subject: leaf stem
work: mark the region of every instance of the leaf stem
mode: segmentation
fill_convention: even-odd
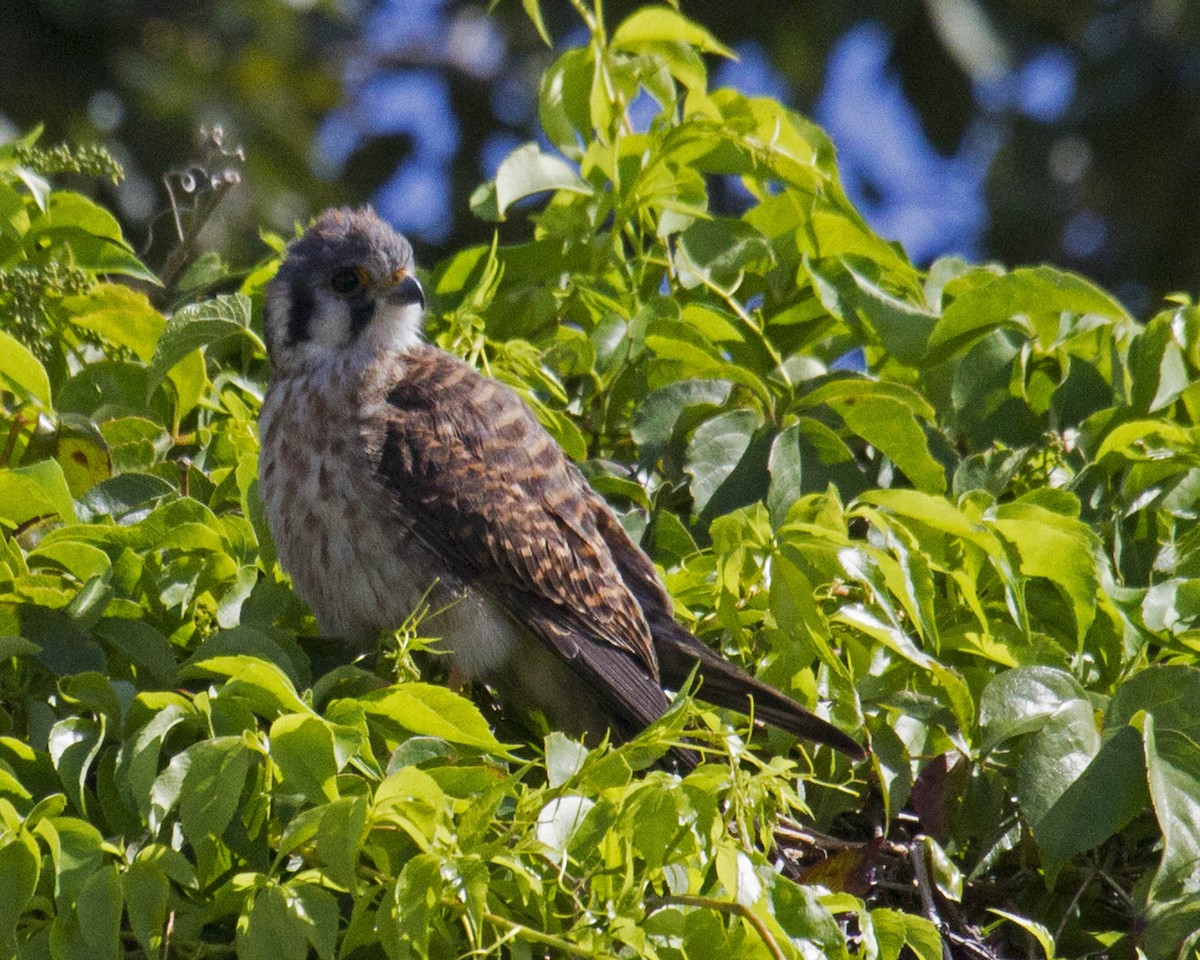
[[[595,951],[581,946],[561,937],[540,931],[505,917],[486,911],[481,914],[482,918],[498,926],[507,927],[511,934],[534,943],[538,943],[558,949],[569,955],[583,957],[596,957],[601,955]]]
[[[6,468],[10,466],[16,443],[22,430],[29,422],[19,410],[14,416],[3,451],[0,455],[0,467]]]

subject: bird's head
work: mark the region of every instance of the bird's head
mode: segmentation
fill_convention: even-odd
[[[344,208],[325,211],[291,247],[266,292],[265,334],[273,368],[319,364],[362,350],[374,353],[406,350],[419,342],[425,301],[423,291],[414,274],[413,252],[410,243],[368,208]]]

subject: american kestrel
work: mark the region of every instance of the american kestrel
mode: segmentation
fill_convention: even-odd
[[[558,728],[596,743],[609,730],[617,741],[628,739],[664,713],[669,703],[664,687],[677,690],[697,668],[703,700],[753,714],[785,730],[861,759],[865,752],[851,737],[772,688],[739,671],[680,626],[652,562],[516,394],[451,355],[421,341],[424,295],[416,278],[411,245],[368,209],[327,211],[292,246],[266,293],[265,324],[271,370],[261,416],[260,489],[281,562],[324,633],[364,649],[403,623],[424,599],[436,613],[421,628],[442,638],[461,677],[490,686],[504,705],[539,710]]]

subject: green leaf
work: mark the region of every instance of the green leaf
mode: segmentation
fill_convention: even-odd
[[[726,403],[732,388],[731,384],[722,380],[681,380],[652,391],[644,397],[635,413],[630,432],[632,439],[639,445],[643,462],[653,463],[663,456],[676,434],[679,424],[688,420],[684,415],[692,411],[696,416],[715,411]]]
[[[160,866],[152,861],[138,860],[131,864],[121,876],[130,928],[148,957],[160,953],[168,922],[169,879]]]
[[[36,842],[28,832],[22,829],[11,835],[0,849],[0,889],[5,892],[0,898],[0,948],[9,943],[16,930],[17,924],[36,889],[41,869],[41,856]]]
[[[285,890],[293,899],[289,905],[305,924],[305,937],[321,960],[333,960],[336,951],[338,935],[340,931],[340,915],[339,906],[332,893],[312,883],[292,881],[285,885]]]
[[[59,897],[68,900],[75,898],[83,889],[89,879],[102,870],[106,857],[103,849],[104,839],[96,827],[80,818],[64,817],[46,817],[37,823],[33,831],[50,849],[55,868],[55,888]]]
[[[579,829],[587,815],[595,807],[595,801],[583,796],[565,795],[550,800],[538,814],[536,828],[537,840],[550,849],[561,862],[565,862],[566,853],[573,837]]]
[[[1184,356],[1184,346],[1179,339],[1183,332],[1182,325],[1176,325],[1173,312],[1166,312],[1157,316],[1134,338],[1129,350],[1129,365],[1133,378],[1131,400],[1131,406],[1142,415],[1153,413],[1171,405],[1189,385],[1190,378]]]
[[[44,543],[28,555],[27,560],[38,565],[43,561],[47,561],[69,573],[79,581],[85,582],[93,577],[104,576],[111,568],[111,562],[106,552],[86,542],[59,539],[49,543]]]
[[[1200,670],[1191,666],[1176,664],[1159,664],[1151,666],[1127,679],[1118,688],[1109,704],[1105,719],[1106,729],[1117,729],[1133,722],[1138,713],[1145,712],[1154,715],[1156,733],[1161,736],[1165,731],[1174,731],[1200,743],[1200,713],[1194,705],[1200,704]]]
[[[585,746],[555,730],[545,737],[545,757],[549,786],[558,787],[570,780],[581,770],[588,757],[588,751]]]
[[[292,713],[274,719],[270,729],[270,755],[282,772],[284,791],[302,793],[310,802],[331,801],[338,797],[334,779],[338,771],[338,765],[334,750],[334,736],[326,722],[310,713]]]
[[[73,708],[102,717],[107,728],[117,730],[121,728],[123,711],[121,701],[112,681],[101,673],[92,671],[86,671],[58,679],[58,687],[62,700]]]
[[[546,135],[552,144],[567,156],[577,160],[582,159],[581,141],[591,134],[591,124],[589,98],[594,72],[591,48],[565,50],[543,74],[539,91],[539,120]]]
[[[44,260],[60,253],[63,247],[70,248],[69,258],[75,265],[99,274],[122,274],[157,285],[161,282],[133,253],[122,236],[118,222],[109,212],[81,194],[67,191],[56,191],[50,194],[45,214],[32,223],[29,231],[23,239],[23,245],[33,261]]]
[[[1052,776],[1060,775],[1069,780],[1051,806],[1043,811],[1031,825],[1048,879],[1052,883],[1068,860],[1077,854],[1098,847],[1121,830],[1147,807],[1149,799],[1141,738],[1134,727],[1120,728],[1107,740],[1081,773],[1074,777],[1067,768],[1075,764],[1036,764],[1036,773]],[[1047,750],[1046,735],[1054,721],[1034,737],[1039,750]]]
[[[783,523],[791,506],[802,495],[804,467],[800,444],[801,432],[798,424],[792,424],[779,433],[772,441],[768,463],[770,481],[766,501],[773,524],[779,525]]]
[[[182,669],[181,676],[212,675],[230,678],[222,690],[222,695],[243,699],[260,715],[270,719],[282,714],[312,712],[298,695],[291,681],[278,666],[253,657],[236,655],[206,657]]]
[[[157,342],[167,323],[160,313],[152,307],[146,296],[123,285],[106,283],[99,284],[85,295],[65,298],[63,304],[73,324],[97,334],[110,344],[130,349],[142,362],[149,362],[154,355]]]
[[[522,0],[522,5],[526,14],[537,31],[539,36],[548,47],[553,47],[553,42],[546,28],[542,15],[539,0]]]
[[[358,699],[368,716],[388,720],[415,734],[431,736],[501,755],[508,750],[494,736],[483,717],[473,703],[442,687],[420,683],[405,683],[369,693]]]
[[[67,522],[77,522],[75,505],[61,467],[55,460],[44,460],[27,466],[9,469],[0,469],[0,520],[7,520],[15,527],[40,518],[60,518]]]
[[[441,857],[430,854],[421,854],[410,859],[404,866],[380,907],[377,924],[381,944],[390,960],[410,960],[414,957],[426,957],[443,886]]]
[[[96,424],[69,413],[61,416],[56,447],[55,458],[62,470],[72,496],[77,498],[82,496],[95,485],[110,477],[112,473],[112,463],[109,451]]]
[[[1061,588],[1069,600],[1075,616],[1075,636],[1081,644],[1095,617],[1099,580],[1094,552],[1099,546],[1098,537],[1087,525],[1076,519],[1028,502],[1016,502],[999,506],[991,527],[1015,547],[1020,557],[1020,572],[1025,576],[1046,578]]]
[[[1168,903],[1163,906],[1153,905],[1149,911],[1148,922],[1140,939],[1146,946],[1145,955],[1151,960],[1180,960],[1193,958],[1200,943],[1200,900],[1190,898]]]
[[[773,249],[766,237],[756,228],[745,221],[731,218],[714,218],[695,222],[678,235],[675,262],[681,285],[688,290],[704,284],[711,285],[722,291],[732,291],[737,289],[745,272],[764,273],[774,264]]]
[[[40,653],[42,648],[36,644],[22,637],[12,636],[0,636],[0,659],[25,656],[35,656]]]
[[[942,941],[934,924],[922,917],[884,908],[876,908],[869,913],[879,947],[881,960],[897,960],[904,955],[903,948],[907,946],[919,960],[942,960],[944,955]]]
[[[988,908],[988,912],[1001,917],[1019,926],[1033,937],[1042,950],[1045,960],[1055,960],[1059,955],[1055,946],[1053,934],[1042,924],[1034,920],[997,908]]]
[[[222,834],[241,805],[244,782],[251,763],[250,752],[240,737],[226,736],[203,741],[187,748],[188,764],[179,795],[180,826],[193,845]]]
[[[249,298],[241,294],[220,296],[204,302],[183,307],[170,317],[158,341],[148,372],[146,398],[150,397],[170,371],[194,351],[214,345],[232,337],[245,337],[261,352],[266,352],[263,343],[250,328],[251,308]]]
[[[150,507],[157,501],[174,493],[175,489],[170,483],[156,476],[142,473],[123,473],[102,481],[89,489],[78,501],[91,520],[101,516],[108,516],[119,521],[132,512]]]
[[[635,50],[661,42],[687,44],[704,53],[711,53],[737,60],[736,54],[729,48],[719,42],[709,31],[685,17],[671,7],[654,5],[640,8],[623,21],[613,33],[611,41],[613,48]]]
[[[757,433],[762,424],[761,416],[753,410],[741,409],[721,414],[702,423],[695,431],[688,445],[684,470],[692,478],[691,489],[696,514],[713,514],[751,503],[760,498],[768,488],[769,476],[766,469],[766,450],[761,443],[755,443]]]
[[[86,784],[94,762],[100,750],[103,738],[103,725],[93,720],[82,717],[69,717],[55,724],[50,731],[47,748],[53,762],[61,778],[64,791],[78,812],[86,815],[89,811]]]
[[[38,406],[48,410],[52,404],[51,386],[47,373],[39,360],[19,341],[7,333],[0,331],[0,387],[12,391],[22,402],[32,400]]]
[[[907,477],[917,489],[927,493],[943,493],[947,487],[945,470],[929,451],[926,434],[911,407],[890,397],[867,394],[857,398],[849,397],[829,400],[829,405],[841,415],[848,429],[865,440],[890,459]]]
[[[1150,885],[1150,900],[1161,902],[1177,900],[1185,896],[1195,898],[1200,892],[1200,751],[1194,742],[1169,729],[1159,732],[1154,716],[1148,714],[1143,725],[1143,735],[1147,779],[1151,801],[1163,838],[1162,859]]]
[[[236,939],[238,957],[244,960],[305,960],[308,954],[308,925],[298,909],[298,904],[289,898],[280,885],[271,882],[256,892],[247,912],[239,920]]]
[[[95,958],[93,960],[116,960],[120,955],[120,924],[123,906],[123,892],[116,866],[109,864],[92,873],[84,883],[76,898],[73,911],[56,917],[51,932],[52,951],[58,956]]]
[[[958,903],[962,902],[963,886],[962,873],[949,857],[940,843],[928,836],[922,837],[924,850],[928,858],[932,878],[942,896],[948,900]]]
[[[360,796],[343,798],[323,806],[316,841],[317,854],[324,866],[324,872],[330,879],[352,891],[356,889],[358,881],[357,869],[362,845],[367,835],[367,798]]]
[[[150,718],[134,736],[128,736],[122,745],[117,761],[116,774],[126,799],[134,809],[145,815],[149,814],[151,802],[151,791],[159,769],[159,759],[163,743],[170,732],[190,717],[178,703],[167,703],[155,711]]]
[[[1008,739],[1039,730],[1069,701],[1086,701],[1086,693],[1076,679],[1066,672],[1047,667],[1035,666],[1017,668],[1001,672],[990,681],[980,697],[979,720],[983,735],[980,751],[986,754]]]
[[[1032,827],[1036,828],[1051,807],[1087,767],[1100,748],[1100,735],[1094,710],[1090,702],[1084,699],[1070,699],[1061,704],[1039,729],[1028,735],[1023,746],[1019,770],[1017,792],[1022,811]]]
[[[494,204],[494,210],[490,209],[482,195],[472,197],[472,208],[486,219],[503,220],[510,206],[523,198],[544,192],[562,190],[585,195],[591,193],[591,187],[582,179],[572,165],[560,157],[542,152],[536,143],[528,143],[512,151],[499,165],[493,187],[494,193],[490,202]]]
[[[817,262],[805,257],[805,268],[820,302],[830,313],[846,322],[865,344],[878,344],[889,354],[904,363],[916,364],[924,357],[930,332],[935,326],[935,316],[923,306],[885,289],[880,280],[868,276],[867,267],[873,272],[879,272],[878,264],[861,262],[860,257]],[[911,278],[906,274],[900,274],[896,279],[899,286]]]
[[[715,860],[716,873],[728,896],[743,907],[750,908],[758,903],[764,892],[762,880],[751,859],[745,852],[727,845],[718,848]]]
[[[966,290],[947,306],[929,336],[928,347],[931,359],[947,357],[981,335],[1003,324],[1014,324],[1026,332],[1033,333],[1030,317],[1042,314],[1055,314],[1065,311],[1077,314],[1096,314],[1120,324],[1130,324],[1129,316],[1118,302],[1082,277],[1046,266],[1016,270]]]
[[[445,829],[448,800],[441,788],[430,775],[415,767],[405,767],[388,775],[376,789],[371,814],[372,821],[386,820],[398,823],[421,849],[428,849],[439,831]]]

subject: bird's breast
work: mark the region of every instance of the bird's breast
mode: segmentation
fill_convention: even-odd
[[[312,609],[322,633],[367,649],[383,631],[400,628],[419,605],[427,604],[430,616],[420,624],[421,635],[444,638],[460,670],[468,679],[484,679],[502,668],[525,638],[514,622],[485,595],[474,590],[412,534],[408,523],[379,477],[378,455],[384,410],[369,380],[329,375],[272,383],[261,412],[260,492],[282,567],[291,575],[295,591]]]
[[[333,376],[323,382],[314,376],[271,385],[261,414],[260,488],[266,516],[283,568],[291,575],[296,593],[309,604],[323,633],[366,647],[375,640],[381,629],[398,627],[437,576],[438,572],[402,523],[392,515],[386,493],[374,476],[358,422],[358,407],[350,379]]]

